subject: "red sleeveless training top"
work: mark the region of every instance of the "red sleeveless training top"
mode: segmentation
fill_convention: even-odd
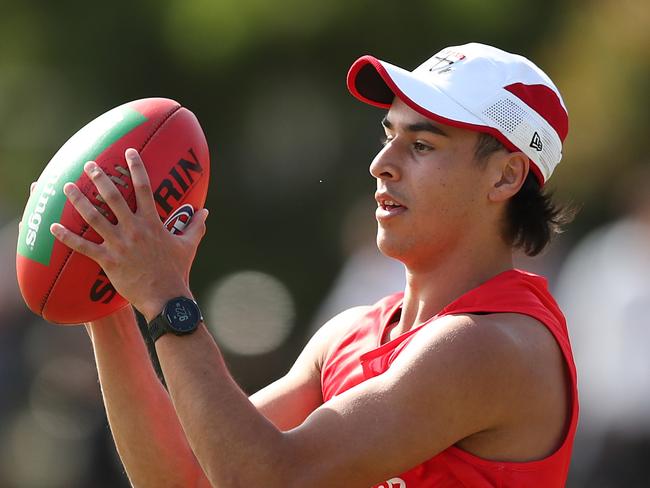
[[[391,295],[381,300],[365,313],[329,353],[321,372],[323,399],[327,401],[337,395],[370,378],[384,373],[408,343],[414,338],[422,327],[434,326],[436,319],[445,315],[468,313],[519,313],[533,317],[546,326],[556,339],[564,356],[569,374],[571,396],[570,424],[564,441],[554,453],[543,459],[531,462],[503,462],[486,460],[454,446],[450,447],[423,463],[372,488],[447,488],[458,487],[487,488],[500,487],[552,488],[565,486],[578,418],[578,404],[576,372],[564,316],[548,291],[546,279],[520,270],[509,270],[496,276],[452,302],[439,313],[423,324],[382,345],[381,341],[385,330],[402,306],[403,293]]]

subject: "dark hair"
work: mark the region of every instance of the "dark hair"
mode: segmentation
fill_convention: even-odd
[[[564,226],[572,221],[576,213],[576,209],[570,206],[561,206],[553,201],[552,194],[543,190],[533,172],[530,170],[521,188],[507,203],[502,234],[504,239],[515,248],[523,250],[527,256],[534,256],[538,254],[544,249],[554,236],[562,232]],[[485,165],[489,156],[498,150],[507,150],[502,143],[490,134],[480,133],[475,148],[475,158],[480,164]]]

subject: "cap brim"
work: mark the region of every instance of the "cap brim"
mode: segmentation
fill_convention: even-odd
[[[448,96],[437,86],[422,80],[415,74],[369,55],[357,59],[350,69],[347,78],[348,89],[355,97],[364,102],[382,108],[389,108],[395,96],[399,97],[402,101],[418,112],[427,117],[440,120],[441,123],[471,128],[488,128],[479,119]]]
[[[381,108],[388,109],[396,96],[413,110],[428,118],[443,124],[490,134],[498,140],[507,148],[512,151],[521,151],[495,128],[485,125],[483,121],[464,108],[445,93],[437,86],[422,80],[415,74],[369,55],[365,55],[356,60],[351,67],[347,76],[347,86],[351,94],[362,102]],[[543,176],[535,164],[531,164],[530,168],[535,174],[538,180],[544,182]]]

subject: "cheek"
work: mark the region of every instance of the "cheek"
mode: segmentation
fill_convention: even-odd
[[[426,199],[425,205],[428,211],[438,219],[443,220],[451,226],[467,221],[471,216],[477,212],[478,208],[477,188],[475,183],[459,177],[448,175],[441,175],[435,185],[428,188],[422,188],[421,193]]]
[[[438,152],[425,164],[419,165],[416,172],[411,175],[415,191],[423,205],[429,212],[433,212],[439,219],[444,218],[455,219],[462,218],[477,208],[480,177],[480,171],[471,157],[466,154],[468,151],[450,147]]]

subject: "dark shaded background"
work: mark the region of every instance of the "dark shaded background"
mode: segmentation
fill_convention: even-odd
[[[193,289],[215,322],[224,317],[248,323],[240,329],[213,331],[224,347],[235,378],[251,393],[285,372],[319,321],[343,306],[337,295],[367,297],[339,290],[380,293],[355,281],[369,266],[352,267],[357,250],[372,248],[374,183],[366,170],[379,145],[381,112],[356,102],[345,90],[346,69],[358,56],[367,53],[411,69],[443,47],[477,40],[530,57],[548,73],[562,91],[572,123],[563,161],[549,184],[559,200],[576,202],[584,208],[571,228],[541,259],[521,261],[520,266],[547,274],[553,287],[575,289],[566,276],[566,259],[592,231],[631,217],[650,226],[646,203],[650,72],[650,10],[643,0],[552,1],[479,0],[388,2],[357,0],[306,3],[296,0],[153,0],[107,2],[0,0],[0,268],[0,475],[1,487],[115,487],[128,485],[112,445],[101,402],[89,343],[82,328],[56,328],[28,313],[17,293],[14,264],[17,227],[30,184],[65,140],[94,117],[126,101],[155,95],[176,99],[196,113],[204,128],[211,148],[213,176],[207,206],[212,212],[192,276]],[[618,411],[590,421],[588,402],[569,486],[650,486],[647,467],[649,418],[641,416],[629,431],[608,422]],[[401,280],[390,269],[380,285],[397,289]],[[648,338],[647,320],[642,319],[631,342]],[[636,379],[650,372],[648,361],[632,365]],[[650,296],[650,277],[639,277],[643,300]],[[587,304],[600,302],[597,291],[582,298]],[[627,385],[646,393],[647,383]],[[585,355],[608,353],[584,347]],[[598,273],[584,280],[608,280]],[[567,310],[575,303],[559,300]],[[615,262],[618,248],[608,254]]]

